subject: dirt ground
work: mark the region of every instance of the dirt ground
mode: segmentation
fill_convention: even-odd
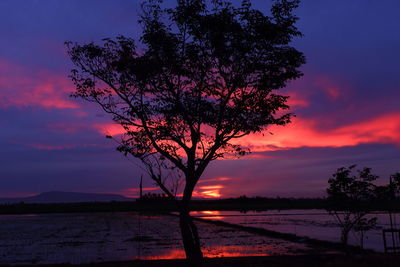
[[[348,256],[342,255],[319,255],[297,256],[279,256],[257,257],[216,258],[205,258],[202,266],[207,267],[256,267],[260,266],[277,267],[319,267],[323,266],[330,267],[357,267],[355,266],[370,267],[382,266],[389,267],[396,267],[400,266],[400,255],[392,255],[375,254],[371,255],[352,255]],[[75,265],[68,264],[48,265],[17,265],[21,267],[26,266],[48,267],[50,266],[63,267],[71,267],[75,266],[82,267],[164,267],[189,266],[185,260],[151,260],[149,261],[137,261],[115,262],[110,262]],[[0,265],[0,267],[7,267],[11,265]]]

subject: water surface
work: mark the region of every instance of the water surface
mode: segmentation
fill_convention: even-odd
[[[333,216],[324,210],[316,210],[274,210],[257,212],[253,211],[244,213],[237,211],[208,211],[192,212],[193,216],[201,217],[206,219],[227,221],[225,222],[247,226],[263,228],[280,232],[288,233],[324,240],[336,242],[340,242],[340,228],[338,223]],[[367,216],[368,218],[375,217],[378,219],[376,228],[365,233],[364,236],[364,247],[378,251],[384,251],[382,230],[390,228],[390,222],[388,213],[384,212],[379,212]],[[361,241],[361,234],[356,232],[351,232],[349,238],[349,243],[355,245],[360,245]],[[395,221],[400,223],[400,214],[395,214],[393,217]],[[399,245],[400,243],[398,235],[396,240]],[[388,241],[391,241],[391,236],[388,236]]]
[[[120,261],[140,259],[169,259],[184,258],[179,227],[178,217],[167,215],[134,213],[130,212],[120,212],[116,213],[86,213],[23,215],[0,215],[0,264],[55,263],[70,263],[74,264],[107,261]],[[260,236],[226,227],[216,226],[208,223],[196,222],[198,228],[205,257],[286,255],[291,255],[307,253],[312,250],[307,245],[294,243],[278,239]]]

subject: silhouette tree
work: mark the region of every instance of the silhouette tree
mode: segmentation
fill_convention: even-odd
[[[202,257],[197,230],[189,215],[189,204],[196,184],[211,161],[228,156],[241,157],[250,151],[232,141],[252,133],[261,132],[271,125],[284,125],[290,122],[292,114],[287,112],[287,96],[277,94],[276,90],[284,88],[288,82],[303,76],[298,68],[306,61],[303,54],[289,45],[294,37],[302,35],[295,26],[297,18],[292,12],[298,5],[299,0],[274,0],[269,16],[251,7],[250,0],[243,0],[238,7],[225,0],[178,0],[175,8],[162,8],[162,0],[147,0],[142,3],[141,23],[143,31],[139,44],[127,37],[120,36],[115,39],[104,39],[101,45],[91,43],[82,45],[67,42],[68,52],[77,69],[72,70],[71,76],[76,88],[74,96],[99,104],[104,111],[112,115],[113,120],[125,129],[124,135],[120,137],[118,150],[141,160],[151,178],[169,198],[176,199],[179,207],[182,237],[187,258],[197,259]],[[177,199],[178,190],[182,190],[182,197]]]
[[[356,165],[351,165],[353,166],[339,168],[333,175],[334,177],[328,180],[329,186],[327,190],[329,205],[329,212],[334,215],[341,228],[341,241],[344,245],[348,245],[348,239],[349,233],[353,230],[360,233],[360,245],[363,246],[364,233],[369,230],[375,227],[377,218],[375,217],[367,219],[365,216],[371,212],[371,202],[376,199],[376,186],[373,182],[379,177],[371,173],[371,168],[365,168],[361,170],[358,170],[358,175],[353,175],[352,172]]]
[[[400,173],[395,173],[391,175],[390,176],[390,180],[389,184],[385,185],[377,186],[375,192],[376,190],[376,196],[377,200],[385,202],[389,202],[397,199],[399,195],[400,191]]]

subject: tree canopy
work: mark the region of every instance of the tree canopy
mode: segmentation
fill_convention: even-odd
[[[120,36],[114,39],[104,39],[101,44],[89,43],[83,45],[67,42],[69,55],[76,66],[71,76],[76,88],[74,96],[99,104],[104,111],[112,115],[113,120],[127,130],[120,140],[119,151],[140,159],[145,165],[150,176],[168,196],[175,197],[179,183],[168,184],[170,170],[184,178],[183,198],[189,200],[197,182],[210,162],[228,155],[241,156],[246,154],[249,150],[231,141],[252,133],[261,132],[271,125],[284,125],[290,122],[292,114],[286,111],[289,107],[287,103],[288,96],[278,94],[277,90],[285,87],[289,81],[303,76],[299,68],[305,61],[303,54],[290,45],[293,38],[302,35],[295,25],[297,18],[292,12],[298,5],[298,0],[274,0],[270,16],[252,8],[250,0],[244,0],[237,6],[225,0],[178,0],[175,8],[163,8],[162,0],[148,0],[143,2],[140,23],[144,31],[138,42],[128,37]]]
[[[347,245],[350,231],[355,231],[361,234],[360,244],[363,246],[364,231],[365,232],[375,227],[377,221],[376,217],[367,218],[367,216],[374,208],[372,204],[377,201],[386,204],[395,199],[400,190],[400,173],[396,173],[390,176],[390,183],[385,185],[376,185],[375,183],[379,176],[372,173],[372,169],[366,167],[362,169],[358,170],[355,175],[353,172],[357,165],[350,165],[352,166],[338,168],[337,170],[328,181],[329,185],[327,189],[329,205],[329,209],[330,214],[334,215],[341,228],[341,239],[342,243]]]

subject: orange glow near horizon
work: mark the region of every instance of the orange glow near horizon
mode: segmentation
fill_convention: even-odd
[[[193,197],[202,198],[209,198],[207,199],[215,198],[219,198],[223,196],[222,190],[225,188],[225,185],[219,184],[203,185],[201,184],[219,181],[219,182],[231,180],[231,178],[225,177],[219,177],[217,178],[213,178],[201,180],[199,182],[199,186],[197,186],[193,192]],[[118,193],[127,197],[135,197],[133,198],[139,197],[138,192],[139,194],[140,188],[129,188]],[[153,186],[155,187],[143,187],[143,192],[159,193],[163,193],[159,187]],[[182,194],[177,194],[177,197],[182,197]]]
[[[257,256],[270,256],[270,254],[264,253],[260,253],[256,248],[252,248],[247,246],[230,245],[232,246],[219,246],[209,247],[203,248],[203,256],[207,258],[228,257],[236,257]],[[185,253],[183,249],[172,249],[166,253],[158,255],[141,257],[138,259],[143,260],[150,260],[173,259],[185,259]]]
[[[159,190],[159,187],[145,187],[141,189],[144,191],[154,191]],[[132,192],[139,192],[140,190],[140,188],[129,188],[131,189],[127,189],[127,191]]]
[[[200,198],[208,198],[206,199],[219,198],[223,196],[223,195],[221,190],[226,187],[223,185],[219,184],[217,185],[213,185],[197,186],[193,192],[193,197]],[[123,192],[118,192],[118,193],[127,197],[133,197],[135,198],[140,196],[138,194],[140,190],[139,188],[128,188],[128,189],[121,191]],[[159,193],[163,193],[159,187],[144,187],[143,190],[145,192]],[[182,194],[178,194],[175,196],[179,197],[182,197]],[[215,179],[211,179],[209,180],[213,180]],[[200,181],[199,184],[201,184]]]
[[[208,178],[200,179],[193,193],[193,197],[202,198],[209,198],[207,199],[215,198],[219,198],[224,196],[222,190],[227,186],[220,184],[233,179],[229,177],[216,177],[214,178]],[[131,197],[136,198],[140,196],[138,194],[140,190],[139,186],[138,188],[129,188],[124,190],[117,193],[127,197]],[[152,187],[143,187],[143,191],[147,192],[156,193],[163,193],[159,187],[154,186]],[[182,197],[182,194],[177,194],[177,197]]]
[[[216,220],[220,220],[224,219],[224,216],[221,216],[221,212],[219,211],[193,211],[189,213],[191,214],[190,215],[197,217],[208,217],[208,219]]]
[[[133,198],[138,198],[140,197],[139,192],[140,192],[140,188],[129,188],[125,190],[123,191],[125,192],[119,193],[126,197]],[[147,193],[151,192],[152,193],[160,193],[161,191],[159,187],[143,187],[142,190]]]
[[[222,196],[221,189],[222,189],[226,186],[220,184],[218,185],[214,185],[200,186],[193,192],[193,196],[195,197],[210,198],[219,198]]]

